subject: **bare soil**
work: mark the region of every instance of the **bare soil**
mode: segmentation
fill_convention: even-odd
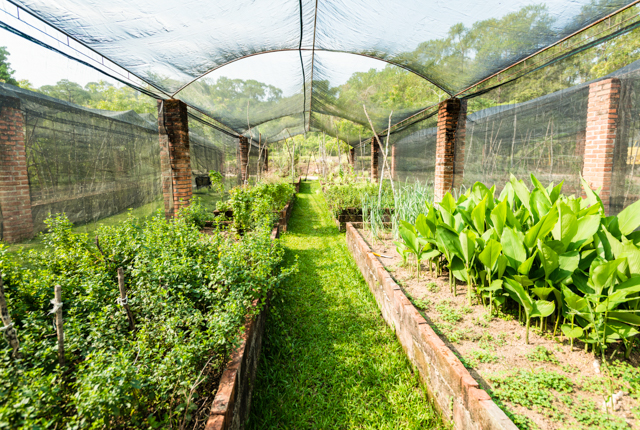
[[[458,282],[456,295],[451,292],[446,267],[440,277],[431,276],[427,264],[423,262],[419,279],[415,272],[415,260],[409,260],[409,267],[404,267],[391,237],[373,240],[369,231],[359,231],[375,252],[392,258],[378,258],[445,343],[462,361],[476,380],[512,418],[520,428],[561,429],[640,428],[640,403],[634,390],[624,381],[616,379],[603,369],[597,372],[594,362],[596,358],[592,352],[585,352],[583,344],[576,341],[572,348],[558,326],[555,338],[553,334],[554,327],[550,321],[544,332],[532,326],[540,324],[538,318],[532,320],[529,335],[529,344],[525,344],[525,325],[518,322],[517,308],[513,314],[494,311],[494,317],[489,317],[489,310],[473,296],[472,305],[468,307],[467,286]],[[550,399],[550,406],[531,405],[527,407],[504,399],[504,382],[497,388],[495,381],[522,377],[521,371],[537,374],[542,372],[559,374],[569,379],[573,385],[570,391],[541,391],[531,388],[531,396],[541,395]],[[617,403],[614,411],[605,412],[604,403],[610,393],[625,392]],[[628,363],[637,368],[640,357],[634,351]],[[616,359],[624,360],[624,347],[614,355]],[[517,391],[515,384],[511,389]]]

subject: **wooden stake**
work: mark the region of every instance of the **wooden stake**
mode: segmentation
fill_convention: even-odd
[[[119,303],[126,311],[129,323],[129,328],[132,332],[135,328],[135,324],[132,313],[130,309],[128,304],[128,300],[126,292],[125,285],[124,275],[122,267],[118,267],[118,281],[120,294],[120,298]]]
[[[55,299],[51,302],[54,306],[54,310],[51,312],[55,314],[56,327],[58,344],[58,355],[60,366],[63,367],[65,366],[64,339],[63,325],[62,308],[62,293],[60,285],[55,285]]]
[[[1,274],[0,275],[0,316],[4,327],[0,328],[4,332],[6,340],[13,349],[13,354],[12,352],[14,358],[22,358],[22,354],[19,350],[19,342],[17,336],[16,331],[13,327],[12,321],[8,310],[6,302]]]

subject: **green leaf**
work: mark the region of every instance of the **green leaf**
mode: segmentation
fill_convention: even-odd
[[[541,218],[539,222],[534,225],[525,235],[524,243],[527,248],[531,249],[536,243],[538,239],[544,239],[545,236],[551,232],[558,220],[558,209],[554,205],[545,216]]]
[[[441,200],[440,205],[440,207],[443,208],[451,214],[455,211],[457,205],[452,195],[448,192],[443,196],[442,202]]]
[[[450,268],[454,277],[459,280],[465,282],[469,282],[469,278],[468,273],[465,266],[462,260],[458,257],[454,257],[451,263]]]
[[[490,286],[485,288],[484,290],[487,291],[491,291],[493,292],[501,290],[503,286],[503,281],[501,280],[495,280],[491,282]]]
[[[522,286],[512,279],[510,278],[504,278],[504,287],[512,298],[514,300],[524,307],[524,309],[527,316],[530,317],[534,307],[532,299]]]
[[[553,292],[554,288],[552,287],[536,287],[530,290],[540,299],[545,300],[546,300],[551,293]]]
[[[529,316],[532,317],[540,317],[544,318],[550,315],[554,312],[555,308],[555,302],[551,301],[542,300],[538,300],[533,302],[533,307],[532,311]]]
[[[614,281],[617,271],[618,265],[622,263],[623,259],[617,259],[612,261],[606,262],[595,267],[590,270],[590,279],[591,283],[594,288],[597,295],[601,295],[603,289],[609,287]]]
[[[581,208],[583,204],[584,204],[588,206],[592,206],[598,204],[596,203],[601,203],[601,201],[598,195],[592,190],[587,182],[581,176],[581,182],[584,192],[587,197],[584,201],[584,203],[581,203]]]
[[[451,264],[452,257],[457,256],[462,259],[463,257],[459,238],[456,234],[451,231],[446,229],[438,228],[436,231],[436,237],[438,241],[441,253],[443,252]]]
[[[485,246],[484,250],[478,255],[479,259],[486,268],[492,273],[502,251],[502,245],[494,239],[489,239]]]
[[[524,182],[520,180],[520,181],[516,179],[512,174],[511,176],[510,183],[516,195],[525,208],[529,211],[531,211],[530,202],[530,193]]]
[[[640,226],[640,199],[626,208],[618,214],[618,223],[620,232],[625,236],[631,233]]]
[[[611,319],[619,321],[624,323],[633,325],[640,326],[640,315],[634,312],[621,312],[611,311],[607,313],[607,317]]]
[[[523,275],[528,275],[530,271],[537,253],[537,251],[535,251],[532,256],[527,259],[517,268],[518,272],[519,273]]]
[[[527,259],[527,254],[522,241],[516,232],[516,231],[509,227],[505,227],[501,238],[501,242],[504,254],[507,259],[510,266],[516,269]]]
[[[486,205],[487,202],[486,197],[471,211],[471,218],[476,231],[480,234],[484,233],[485,229]]]
[[[464,230],[460,233],[459,237],[462,254],[463,259],[467,266],[468,266],[472,259],[475,254],[476,242],[476,235],[472,231],[468,230]]]
[[[563,202],[559,201],[557,205],[559,212],[559,217],[557,222],[552,231],[553,236],[555,240],[558,240],[568,246],[578,230],[577,219],[570,207]]]
[[[545,274],[545,278],[549,278],[552,273],[559,267],[559,259],[558,254],[539,240],[538,241],[538,245],[539,253],[544,270]]]
[[[530,176],[532,183],[537,190],[541,192],[543,196],[547,199],[548,204],[550,207],[551,201],[550,203],[550,198],[545,188],[535,176],[531,172]]]
[[[428,225],[426,217],[424,214],[420,214],[416,217],[415,228],[423,237],[432,237],[432,233]]]
[[[570,324],[563,324],[561,327],[562,332],[564,333],[566,337],[570,338],[579,338],[583,336],[584,332],[582,328],[578,326],[574,326],[572,329]]]
[[[575,234],[571,240],[571,242],[578,243],[579,245],[585,243],[589,243],[598,230],[600,226],[601,220],[600,215],[587,215],[577,220],[577,229]]]
[[[573,275],[574,272],[578,269],[580,262],[580,253],[576,251],[565,253],[558,256],[558,267],[557,271],[552,274],[551,280],[556,284],[561,282]]]
[[[493,224],[493,225],[499,236],[501,236],[503,231],[504,226],[506,222],[507,216],[507,204],[506,199],[495,206],[495,208],[491,211],[490,218]]]
[[[555,186],[549,194],[549,197],[552,204],[554,204],[560,196],[562,187],[563,187],[564,181],[563,179],[559,184]]]

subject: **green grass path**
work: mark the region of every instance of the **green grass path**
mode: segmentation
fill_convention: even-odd
[[[321,194],[316,193],[318,183],[303,183],[289,225],[290,231],[281,238],[286,251],[286,259],[290,264],[298,258],[299,272],[288,280],[281,293],[274,297],[272,311],[269,317],[252,402],[248,429],[348,429],[435,429],[444,427],[427,400],[395,335],[382,319],[377,305],[346,246],[344,234],[339,233],[332,222]]]

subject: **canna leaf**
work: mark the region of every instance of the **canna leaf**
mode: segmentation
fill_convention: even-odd
[[[554,187],[553,188],[549,194],[549,197],[552,204],[554,204],[560,196],[561,192],[564,183],[563,179],[559,184]]]
[[[431,230],[428,225],[427,220],[424,214],[420,214],[416,217],[415,228],[423,237],[432,237],[432,233]]]
[[[561,329],[565,336],[571,339],[572,338],[579,338],[583,336],[584,332],[582,328],[578,326],[574,326],[573,328],[568,324],[562,324]]]
[[[528,275],[530,271],[537,253],[537,251],[535,251],[532,256],[527,259],[517,268],[518,272],[519,273],[523,275]]]
[[[441,202],[440,203],[440,208],[443,208],[452,215],[455,210],[457,205],[452,195],[448,192],[446,192]]]
[[[557,253],[538,239],[538,245],[539,253],[545,274],[545,278],[549,278],[552,273],[559,267],[559,257]]]
[[[505,225],[507,217],[507,204],[506,199],[495,206],[495,208],[491,211],[490,218],[492,222],[493,226],[499,235],[502,235],[503,229]]]
[[[501,280],[495,280],[491,282],[490,286],[487,287],[483,290],[487,291],[491,291],[493,292],[501,290],[503,286],[503,281]]]
[[[475,254],[476,242],[476,236],[472,231],[468,230],[464,230],[460,233],[459,237],[462,255],[463,261],[468,265],[472,260]]]
[[[450,268],[454,277],[459,280],[463,282],[469,282],[469,277],[468,272],[465,266],[463,261],[458,257],[454,257],[451,263]]]
[[[583,244],[590,243],[596,233],[600,227],[601,219],[600,215],[587,215],[577,220],[577,229],[575,234],[571,240],[575,244],[574,249],[577,249],[583,245]]]
[[[567,247],[575,235],[578,228],[576,216],[568,205],[563,202],[558,202],[557,206],[559,210],[559,217],[557,222],[552,231],[553,236],[555,240],[559,240],[566,245]]]
[[[476,230],[480,235],[484,233],[485,229],[486,207],[487,201],[486,197],[481,201],[480,201],[476,207],[472,210],[471,215],[471,219]]]
[[[632,204],[619,213],[617,217],[619,230],[625,236],[631,233],[640,226],[640,200]]]
[[[580,253],[576,251],[572,251],[558,256],[558,269],[554,272],[550,278],[552,282],[557,284],[562,282],[566,279],[572,276],[573,274],[578,268],[580,264]]]
[[[554,205],[545,216],[540,219],[540,221],[530,228],[525,235],[524,242],[525,246],[530,249],[535,245],[538,239],[542,239],[551,232],[558,220],[558,209]]]
[[[551,301],[542,300],[538,300],[533,302],[533,306],[532,311],[529,315],[531,317],[540,317],[544,318],[550,315],[554,312],[555,308],[555,302]]]
[[[640,326],[640,317],[637,313],[631,312],[620,312],[612,311],[607,313],[607,317],[613,320],[619,321],[624,323],[633,325]]]
[[[510,266],[516,269],[527,259],[527,254],[521,238],[511,227],[505,227],[503,233],[501,240],[504,255],[506,256]]]
[[[520,181],[516,179],[512,174],[511,176],[510,183],[513,189],[515,194],[522,204],[529,212],[531,211],[530,202],[530,193],[524,182],[520,180]]]
[[[520,284],[510,278],[503,278],[504,283],[503,286],[508,293],[510,297],[523,306],[527,317],[530,317],[532,312],[534,308],[533,301],[529,295]]]
[[[489,239],[486,244],[484,249],[478,256],[479,259],[486,268],[491,272],[493,272],[496,265],[499,257],[502,251],[502,245],[494,239]]]

